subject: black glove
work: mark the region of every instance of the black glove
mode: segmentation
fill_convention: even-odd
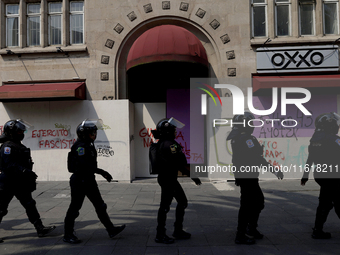
[[[283,173],[281,170],[277,172],[277,175],[276,175],[279,180],[282,180],[284,177]]]
[[[109,182],[111,182],[113,178],[108,172],[103,170],[104,171],[100,174]]]
[[[302,178],[301,181],[301,185],[304,186],[308,180],[308,178]]]
[[[201,185],[202,184],[199,178],[191,178],[195,183],[197,186]]]
[[[108,172],[102,169],[98,168],[97,168],[95,172],[96,173],[102,175],[104,179],[105,178],[108,182],[111,182],[113,178],[112,177]]]

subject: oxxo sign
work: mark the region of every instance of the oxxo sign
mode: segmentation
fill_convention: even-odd
[[[299,47],[263,48],[257,48],[257,73],[266,72],[281,72],[279,73],[288,72],[315,71],[339,71],[339,59],[338,46],[334,45],[328,46],[309,46]]]
[[[302,88],[281,88],[281,115],[286,116],[286,109],[288,104],[292,104],[296,106],[304,115],[311,115],[311,113],[302,105],[308,102],[311,98],[311,94],[309,90]],[[232,93],[233,101],[233,115],[243,115],[245,110],[244,107],[244,95],[241,89],[234,85],[228,84],[215,84],[215,88],[225,89],[229,89]],[[255,115],[266,116],[274,113],[277,108],[278,102],[278,88],[272,88],[272,105],[270,109],[259,110],[254,108],[252,99],[253,97],[252,88],[248,86],[247,93],[248,98],[247,103],[249,111]],[[232,120],[220,119],[213,119],[213,128],[217,125],[225,125],[230,124],[232,128],[233,124],[243,124],[244,126],[247,124],[252,127],[260,127],[264,125],[264,121],[260,119],[251,120],[246,124],[244,119],[244,121],[240,123],[233,123]],[[282,127],[293,127],[297,126],[298,122],[293,119],[286,119],[282,120],[276,119],[266,119],[264,120],[271,123],[273,128],[275,122],[281,122]],[[305,98],[300,98],[288,99],[287,96],[288,93],[300,93],[305,95]],[[200,106],[203,108],[203,104]],[[257,125],[254,125],[256,121]],[[294,123],[293,125],[290,123]]]

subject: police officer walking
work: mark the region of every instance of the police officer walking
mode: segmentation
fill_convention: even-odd
[[[240,199],[240,207],[238,215],[238,221],[237,232],[235,240],[235,244],[254,244],[256,239],[262,239],[263,235],[257,229],[259,216],[264,206],[264,196],[259,185],[259,168],[255,171],[244,171],[247,169],[255,169],[255,167],[266,166],[271,165],[263,158],[263,148],[252,134],[254,129],[248,123],[252,121],[255,117],[250,113],[245,111],[244,115],[234,115],[232,122],[238,124],[234,124],[231,133],[228,135],[227,140],[231,140],[232,152],[233,152],[232,159],[233,166],[236,168],[235,177],[235,184],[240,187],[241,198]],[[281,171],[273,172],[280,180],[284,177]]]
[[[305,185],[308,180],[309,173],[311,169],[314,171],[314,179],[320,185],[319,204],[316,211],[315,227],[313,227],[312,238],[317,239],[327,239],[331,238],[331,234],[323,231],[323,226],[327,219],[329,213],[333,206],[337,215],[340,219],[340,168],[340,138],[337,134],[339,130],[340,116],[334,112],[332,113],[325,113],[318,116],[315,121],[315,132],[310,140],[310,144],[308,148],[309,154],[307,159],[303,176],[301,180],[301,185]]]
[[[112,176],[107,172],[97,167],[97,152],[94,145],[95,139],[96,141],[98,125],[100,125],[100,120],[85,120],[80,124],[79,124],[76,130],[78,138],[68,155],[68,171],[74,174],[70,177],[71,197],[71,202],[64,221],[64,236],[63,241],[73,244],[82,242],[74,234],[74,228],[75,220],[78,216],[86,195],[94,206],[99,219],[106,229],[110,238],[114,237],[124,229],[126,225],[116,226],[113,225],[107,212],[107,206],[101,196],[95,177],[95,173],[103,176],[108,182],[112,182]]]
[[[174,242],[174,239],[167,236],[166,233],[166,218],[169,211],[172,200],[175,198],[177,202],[176,213],[176,219],[174,225],[174,233],[171,235],[177,239],[189,239],[192,235],[183,230],[183,224],[185,209],[189,203],[183,189],[177,179],[178,171],[180,171],[185,175],[190,175],[190,172],[187,168],[187,162],[186,157],[182,150],[183,148],[180,144],[175,141],[176,135],[176,128],[181,128],[185,125],[173,118],[169,119],[163,119],[157,124],[156,129],[152,131],[154,137],[158,140],[159,162],[160,168],[157,179],[161,189],[161,198],[160,207],[158,211],[157,222],[158,222],[157,231],[155,242],[159,243],[170,244]],[[197,178],[192,178],[196,185],[200,185],[201,181]]]
[[[19,119],[17,120],[11,120],[5,123],[4,128],[4,133],[0,138],[0,142],[3,143],[0,149],[1,158],[0,159],[0,223],[8,211],[8,207],[10,202],[14,196],[18,199],[25,209],[29,220],[35,227],[39,237],[43,237],[55,229],[55,226],[45,227],[42,223],[40,216],[36,207],[36,203],[31,194],[36,188],[36,180],[37,176],[33,171],[33,162],[30,153],[30,149],[23,145],[21,142],[24,138],[24,133],[28,127],[32,127],[28,123]],[[0,243],[4,240],[0,239]]]

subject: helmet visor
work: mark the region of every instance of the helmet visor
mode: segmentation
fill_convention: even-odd
[[[168,123],[174,126],[179,129],[183,128],[185,125],[185,124],[172,117],[168,120]]]
[[[91,127],[96,126],[98,130],[99,129],[103,130],[103,123],[102,119],[85,119],[81,124],[82,127]]]
[[[338,114],[334,112],[332,113],[334,118],[337,122],[337,125],[340,126],[340,115],[338,115]]]
[[[23,120],[24,119],[16,119],[16,123],[17,122],[24,126],[25,127],[25,131],[27,131],[34,128],[34,126],[29,123],[28,122]]]

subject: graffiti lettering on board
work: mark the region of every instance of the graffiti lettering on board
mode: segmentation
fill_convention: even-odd
[[[201,154],[197,153],[190,153],[190,149],[188,147],[187,143],[184,138],[182,131],[178,131],[175,139],[183,148],[183,152],[186,156],[188,160],[189,159],[194,162],[197,163],[203,162],[203,157]],[[151,143],[155,142],[155,138],[153,136],[151,131],[155,129],[150,128],[146,128],[144,127],[139,131],[139,135],[143,140],[143,147],[146,148],[150,147]]]
[[[254,130],[254,134],[260,138],[284,138],[282,137],[290,138],[294,138],[298,141],[298,137],[304,137],[305,129],[310,129],[314,122],[313,117],[311,116],[306,116],[301,113],[298,109],[294,117],[291,116],[283,117],[277,113],[273,114],[269,116],[259,116],[258,118],[264,121],[265,125],[261,126],[260,131]],[[286,121],[285,124],[288,128],[278,124],[285,119],[293,119],[297,121],[298,125],[294,128],[294,121]],[[275,119],[275,121],[265,121],[265,119]]]
[[[70,149],[73,144],[75,143],[76,139],[72,138],[70,131],[71,126],[67,125],[56,124],[54,125],[61,126],[64,128],[58,129],[47,129],[33,130],[31,134],[32,139],[37,140],[38,140],[38,148],[43,149]],[[68,129],[63,129],[65,128],[70,128]]]
[[[268,160],[268,162],[274,166],[287,165],[295,165],[297,166],[305,163],[307,159],[308,156],[307,151],[307,145],[302,145],[300,146],[297,154],[293,155],[292,154],[290,147],[290,140],[287,140],[287,143],[286,152],[278,148],[278,142],[274,141],[267,141],[259,140],[259,144],[263,145],[264,150],[263,153],[264,158]]]
[[[38,144],[39,144],[39,148],[59,149],[70,149],[72,146],[76,141],[76,139],[57,139],[53,140],[40,140]]]
[[[114,152],[111,146],[105,145],[96,145],[96,147],[97,153],[99,157],[112,157],[114,154]]]
[[[71,125],[67,125],[59,123],[55,123],[54,126],[55,124],[55,128],[62,129],[64,129],[70,131],[71,127]]]

